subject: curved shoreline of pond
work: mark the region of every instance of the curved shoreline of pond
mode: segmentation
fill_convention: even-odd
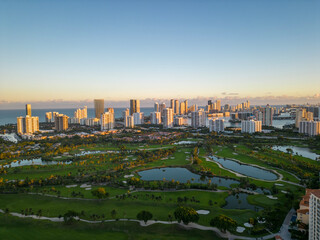
[[[240,184],[240,183],[239,179],[234,178],[226,176],[220,176],[211,174],[207,174],[202,172],[195,171],[190,165],[177,165],[175,166],[160,166],[150,167],[133,171],[132,174],[136,174],[139,175],[140,179],[142,177],[139,173],[139,172],[151,170],[155,169],[170,168],[181,168],[189,170],[190,172],[194,174],[199,175],[199,177],[204,176],[207,178],[217,178],[219,179],[236,181],[237,183],[234,184]],[[190,184],[209,184],[207,183],[192,183],[190,178]],[[162,180],[141,180],[144,181],[164,181]],[[228,186],[230,187],[226,187],[232,189],[232,187]],[[171,180],[167,179],[165,180],[169,181]],[[217,183],[218,187],[220,186]],[[186,182],[187,183],[182,183],[184,184],[188,183]],[[224,187],[223,185],[222,187]]]
[[[273,172],[278,178],[279,179],[271,180],[261,179],[245,175],[241,173],[235,171],[231,169],[225,167],[220,163],[208,158],[209,157],[205,157],[207,161],[215,163],[221,168],[230,172],[234,173],[236,176],[241,177],[248,177],[257,180],[261,181],[272,182],[283,181],[283,175],[279,173],[275,170],[266,168],[261,166],[255,165],[257,164],[252,164],[244,163],[236,159],[228,158],[225,159],[228,160],[236,162],[240,164],[241,165],[245,165],[262,169],[266,171]],[[215,155],[211,155],[217,157],[217,158],[219,157]],[[220,157],[218,158],[223,159],[225,158],[220,158]]]

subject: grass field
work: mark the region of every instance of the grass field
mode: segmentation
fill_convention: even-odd
[[[189,239],[193,240],[208,239],[222,239],[210,231],[194,230],[196,229],[188,230],[183,229],[177,225],[170,225],[156,224],[146,227],[141,227],[138,223],[132,222],[117,222],[94,224],[87,224],[79,222],[72,225],[66,225],[62,223],[55,223],[47,221],[24,219],[20,219],[16,217],[0,215],[0,239],[5,240],[55,240],[59,239],[64,240],[76,239],[81,240],[95,239],[93,240],[118,239],[120,240],[125,239],[139,239],[143,240],[152,239],[170,239]]]

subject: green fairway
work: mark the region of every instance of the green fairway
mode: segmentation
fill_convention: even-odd
[[[114,239],[164,239],[162,240],[171,239],[189,239],[193,240],[208,239],[221,239],[214,233],[210,231],[195,230],[197,229],[187,230],[183,229],[177,225],[170,225],[156,224],[146,227],[141,227],[138,223],[132,222],[117,222],[94,224],[88,224],[80,222],[75,223],[72,225],[66,225],[62,223],[55,223],[47,221],[26,219],[20,219],[16,217],[0,215],[0,240],[7,240],[55,240],[59,239],[64,240],[74,239],[83,240],[93,239],[97,240]]]

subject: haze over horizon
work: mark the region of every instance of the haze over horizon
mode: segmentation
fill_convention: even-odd
[[[94,98],[104,98],[108,106],[127,106],[130,98],[141,99],[141,106],[151,106],[151,100],[186,99],[202,104],[207,99],[221,99],[223,103],[232,103],[248,99],[254,104],[320,103],[320,32],[319,1],[300,1],[296,0],[276,1],[182,1],[142,1],[97,1],[93,4],[89,1],[66,1],[61,8],[62,1],[0,1],[0,109],[12,109],[23,108],[25,103],[32,103],[34,108],[45,108],[55,105],[59,107],[78,107],[86,103],[92,103]]]

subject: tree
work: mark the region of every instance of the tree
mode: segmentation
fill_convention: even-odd
[[[197,212],[192,208],[190,207],[185,207],[181,206],[177,208],[174,213],[175,218],[177,219],[179,223],[182,221],[183,221],[183,223],[187,225],[190,222],[198,222],[199,218],[199,216]]]
[[[152,219],[153,216],[150,212],[146,211],[142,210],[144,211],[142,211],[137,214],[137,218],[138,220],[142,220],[146,223],[148,220]]]
[[[228,229],[232,229],[236,227],[237,226],[237,222],[229,217],[221,214],[221,215],[218,216],[212,219],[211,218],[210,225],[219,228],[220,230],[224,232]]]
[[[64,222],[67,224],[72,224],[74,221],[75,219],[73,218],[78,216],[79,214],[76,212],[72,210],[69,210],[68,212],[64,214],[63,219],[64,217]]]
[[[91,191],[92,195],[95,196],[100,199],[105,198],[109,196],[109,193],[106,192],[105,188],[101,188],[103,187],[96,189]]]
[[[116,216],[117,213],[115,209],[114,208],[111,212],[111,216],[113,219],[117,217]]]

